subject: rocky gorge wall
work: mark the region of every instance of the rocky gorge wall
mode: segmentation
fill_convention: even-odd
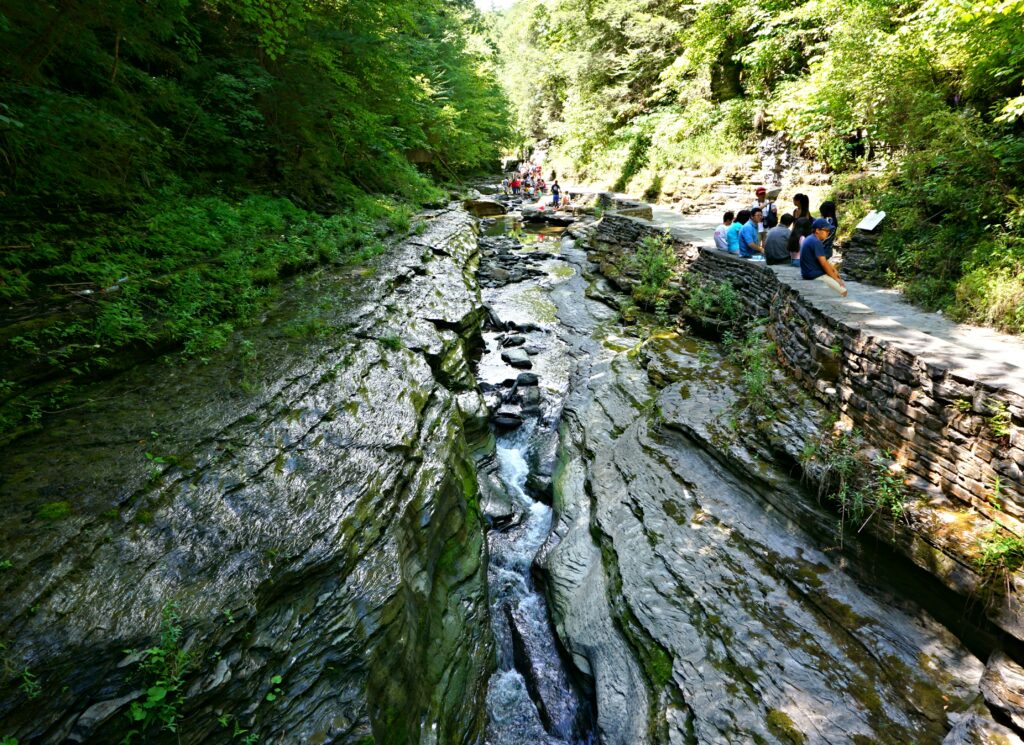
[[[900,527],[900,548],[914,563],[941,578],[949,587],[966,594],[976,593],[983,583],[975,563],[978,535],[997,521],[1021,535],[1019,519],[1024,516],[1024,440],[1020,428],[1024,421],[1024,398],[998,381],[998,375],[974,375],[959,365],[941,364],[926,352],[918,354],[862,328],[831,310],[828,301],[812,301],[801,292],[797,269],[777,269],[688,244],[677,235],[672,237],[685,283],[712,287],[727,281],[735,291],[742,318],[765,319],[767,333],[777,344],[779,360],[789,375],[801,381],[820,406],[848,418],[880,451],[888,451],[903,469],[915,496]],[[604,274],[626,289],[634,280],[628,258],[642,237],[672,232],[643,220],[609,213],[591,234],[592,255]],[[989,615],[999,626],[1019,639],[1024,638],[1024,624],[1017,594],[1024,586],[1018,571],[1008,581],[1006,597],[989,605]]]
[[[487,442],[487,413],[468,364],[468,354],[479,343],[483,314],[475,274],[477,250],[473,220],[463,212],[442,210],[426,216],[422,231],[361,270],[335,270],[295,283],[265,320],[221,360],[152,363],[94,387],[42,431],[18,441],[0,454],[0,495],[6,512],[0,533],[0,735],[25,743],[118,742],[134,728],[150,742],[237,743],[250,734],[263,743],[470,743],[483,737],[486,684],[495,661],[487,608],[483,538],[473,451]]]

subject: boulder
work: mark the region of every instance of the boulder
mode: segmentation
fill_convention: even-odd
[[[541,407],[542,397],[539,387],[535,386],[528,386],[522,388],[518,391],[523,413],[528,414],[538,413]]]
[[[508,491],[501,479],[498,464],[493,450],[480,458],[477,464],[477,477],[480,493],[480,509],[488,528],[495,530],[503,530],[519,523],[523,517],[522,512],[509,496]]]
[[[513,429],[521,426],[524,420],[522,409],[518,406],[514,404],[503,404],[493,415],[492,420],[496,426],[505,429]]]
[[[539,384],[539,377],[536,373],[530,372],[521,372],[516,379],[516,385],[520,387],[527,386],[535,386]]]
[[[1024,668],[1011,659],[1003,651],[996,651],[991,655],[981,681],[981,689],[987,704],[992,708],[1004,713],[1016,729],[1024,732]]]
[[[467,212],[477,217],[489,217],[503,215],[507,214],[508,210],[505,204],[495,200],[487,199],[470,199],[463,202],[463,205]]]
[[[532,368],[533,364],[527,351],[521,348],[515,348],[502,352],[501,356],[504,361],[513,367],[525,369]]]

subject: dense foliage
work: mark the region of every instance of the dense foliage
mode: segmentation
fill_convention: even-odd
[[[89,3],[10,1],[0,13],[0,203],[3,215],[0,243],[0,358],[0,432],[61,405],[62,393],[80,377],[111,367],[131,349],[173,344],[200,355],[223,344],[236,325],[252,320],[272,293],[275,278],[322,263],[358,260],[380,250],[386,233],[408,228],[412,207],[444,197],[436,182],[495,163],[508,129],[505,101],[494,75],[493,55],[476,29],[480,18],[467,0],[106,0]]]
[[[777,132],[792,146],[838,172],[836,195],[848,226],[869,204],[890,213],[882,247],[886,280],[904,287],[913,299],[932,309],[948,309],[958,317],[1024,333],[1024,124],[1024,0],[712,0],[698,4],[673,0],[522,0],[493,20],[495,37],[502,50],[504,83],[515,106],[518,125],[525,140],[553,140],[552,157],[558,172],[655,197],[679,168],[713,172],[751,150],[760,137]]]

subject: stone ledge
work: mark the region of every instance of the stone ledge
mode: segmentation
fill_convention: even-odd
[[[595,260],[613,283],[628,291],[634,280],[625,257],[644,235],[668,233],[673,239],[679,264],[691,280],[708,283],[729,281],[736,291],[744,317],[767,319],[767,333],[775,340],[781,362],[824,408],[846,417],[877,450],[890,452],[905,470],[909,487],[918,498],[908,512],[913,518],[899,549],[914,563],[938,577],[950,588],[968,595],[982,591],[984,582],[973,566],[979,534],[996,521],[1022,537],[1024,533],[1024,343],[991,330],[957,325],[908,305],[895,292],[848,281],[850,297],[842,299],[822,283],[802,280],[798,269],[788,266],[770,266],[681,241],[679,231],[620,215],[606,215],[591,240]],[[1024,640],[1024,618],[1017,598],[1024,587],[1024,576],[1016,572],[1006,602],[987,608],[989,618],[1008,633]],[[1007,435],[999,432],[990,405],[1001,405],[1009,418]],[[950,527],[969,517],[973,528],[953,535]]]
[[[896,292],[848,281],[849,298],[841,298],[821,283],[804,281],[794,266],[771,266],[678,241],[678,231],[644,220],[613,214],[603,218],[593,238],[597,249],[632,245],[646,235],[669,234],[677,244],[677,255],[686,271],[712,282],[729,281],[734,286],[748,316],[770,319],[770,332],[777,341],[784,363],[809,384],[821,402],[836,406],[856,424],[873,434],[877,445],[894,452],[908,469],[962,502],[966,493],[987,502],[997,476],[1005,513],[1024,520],[1024,343],[989,329],[959,325],[909,306]],[[1011,419],[1009,436],[998,436],[992,429],[992,404],[1004,406]]]

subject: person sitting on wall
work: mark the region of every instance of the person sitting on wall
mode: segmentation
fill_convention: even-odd
[[[791,235],[791,230],[794,220],[791,214],[787,213],[782,215],[780,225],[771,228],[766,234],[764,248],[765,257],[768,264],[789,264],[792,260],[788,249],[788,245]]]
[[[793,214],[796,221],[803,217],[813,221],[814,217],[809,208],[809,200],[808,196],[802,193],[798,193],[794,195],[794,207]],[[803,234],[805,237],[810,234],[810,227],[807,232]]]
[[[725,211],[723,218],[723,223],[714,231],[714,241],[717,248],[723,251],[729,251],[727,233],[734,220],[734,213],[731,211]]]
[[[830,226],[830,233],[828,237],[822,241],[825,249],[827,258],[831,259],[833,254],[834,242],[836,233],[838,226],[838,221],[835,202],[830,201],[825,201],[820,206],[819,210],[821,217],[827,220]]]
[[[731,224],[727,233],[727,249],[730,254],[740,255],[740,233],[744,224],[749,218],[750,210],[740,210],[736,217],[735,221]]]
[[[762,220],[762,212],[761,208],[755,208],[750,211],[749,220],[744,224],[740,232],[740,250],[739,254],[741,258],[751,258],[764,253],[761,245],[760,232],[759,228]]]
[[[827,258],[823,242],[829,235],[832,227],[826,218],[816,218],[811,225],[813,233],[803,241],[800,251],[800,263],[801,275],[804,280],[817,280],[821,281],[836,291],[843,297],[847,297],[848,291],[838,272]]]
[[[800,249],[803,242],[810,233],[812,220],[806,217],[797,217],[795,213],[800,210],[795,210],[794,215],[795,219],[791,231],[787,248],[789,251],[793,266],[799,267]]]

